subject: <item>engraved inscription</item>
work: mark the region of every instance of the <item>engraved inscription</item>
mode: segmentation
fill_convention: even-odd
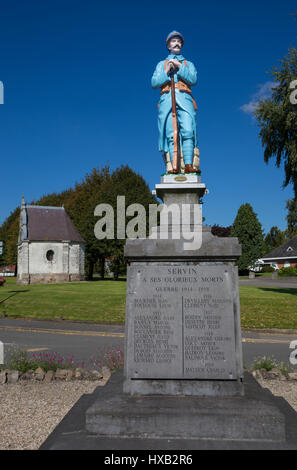
[[[131,298],[127,312],[128,324],[128,354],[127,363],[130,376],[136,378],[235,379],[236,374],[234,321],[231,266],[163,266],[134,268],[130,273],[133,289],[130,285]]]
[[[134,359],[135,363],[145,362],[148,363],[171,363],[176,357],[177,344],[172,344],[172,341],[174,333],[171,326],[171,322],[174,321],[174,316],[163,316],[160,312],[156,312],[151,315],[146,316],[137,314],[134,320]]]

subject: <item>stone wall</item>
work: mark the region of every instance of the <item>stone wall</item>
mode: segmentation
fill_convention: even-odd
[[[51,283],[75,281],[79,281],[84,280],[84,246],[78,243],[66,241],[60,242],[33,242],[25,241],[18,245],[18,284],[30,284]]]
[[[29,245],[29,271],[30,275],[43,273],[44,274],[65,273],[66,275],[69,271],[68,264],[68,243],[58,242],[31,242]],[[47,253],[51,251],[53,252],[53,259],[48,261],[47,257]]]

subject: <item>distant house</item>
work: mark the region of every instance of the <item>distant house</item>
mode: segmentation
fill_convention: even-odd
[[[63,207],[51,207],[26,205],[23,197],[21,205],[20,220],[20,228],[18,244],[18,284],[26,284],[49,283],[76,281],[84,280],[85,251],[84,246],[85,242],[75,227],[67,213]]]
[[[297,236],[296,236],[286,242],[285,243],[264,256],[259,261],[264,263],[264,265],[271,265],[276,269],[280,269],[284,267],[297,267]]]
[[[17,265],[10,265],[8,266],[0,267],[0,276],[9,277],[15,276],[16,266]]]

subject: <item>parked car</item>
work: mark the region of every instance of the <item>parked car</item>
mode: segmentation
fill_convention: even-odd
[[[247,269],[250,271],[259,273],[260,272],[261,272],[264,265],[264,262],[262,260],[258,259],[259,260],[254,260],[251,264]]]
[[[0,286],[3,286],[6,281],[4,277],[0,276]]]

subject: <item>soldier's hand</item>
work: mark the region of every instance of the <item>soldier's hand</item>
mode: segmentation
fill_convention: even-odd
[[[175,68],[178,70],[180,68],[181,64],[178,60],[174,59],[171,59],[170,62],[174,64]]]
[[[166,70],[167,75],[171,75],[171,74],[175,73],[176,69],[175,64],[171,61],[169,61],[167,65]]]

